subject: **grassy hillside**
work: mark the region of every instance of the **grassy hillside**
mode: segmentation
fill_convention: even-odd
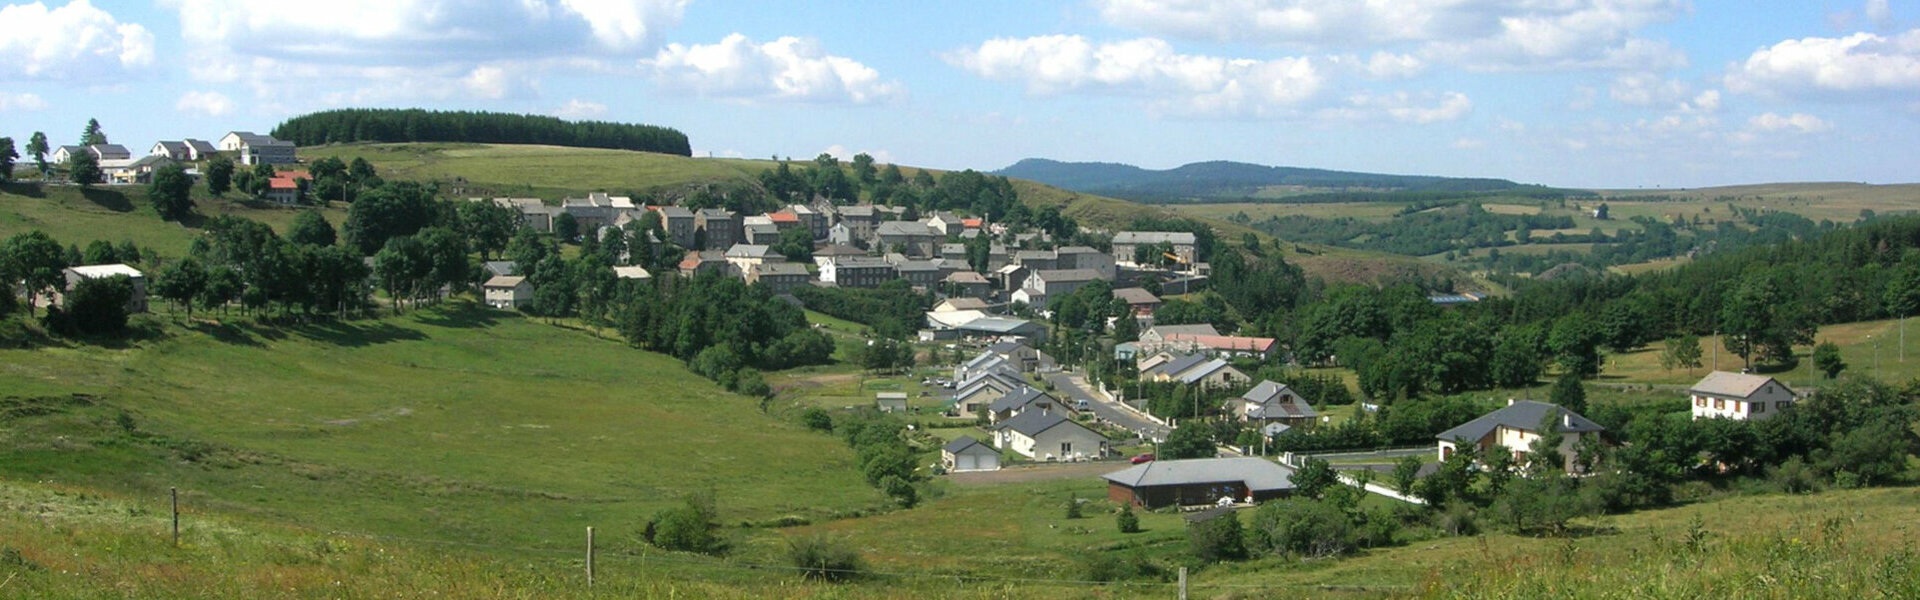
[[[84,246],[97,238],[117,243],[129,239],[144,248],[152,247],[169,256],[183,255],[206,217],[223,214],[240,216],[264,222],[284,232],[301,209],[281,207],[263,202],[243,202],[230,198],[212,198],[202,186],[193,189],[199,215],[183,223],[162,221],[152,208],[144,186],[100,186],[87,189],[65,185],[9,184],[0,187],[0,238],[36,229],[46,231],[64,244]],[[335,224],[344,220],[344,209],[327,209],[322,212]]]
[[[457,178],[465,180],[465,195],[539,197],[551,199],[597,191],[619,194],[658,191],[681,191],[689,185],[712,183],[749,184],[756,172],[741,168],[738,161],[689,158],[675,155],[618,150],[521,145],[433,143],[429,144],[353,144],[300,148],[303,161],[332,156],[347,161],[359,156],[371,162],[383,177],[391,179],[436,180],[450,187]]]
[[[588,524],[599,524],[612,538],[630,540],[647,517],[690,492],[712,489],[729,522],[795,515],[818,519],[876,504],[880,498],[860,478],[852,455],[839,442],[761,413],[755,400],[724,392],[667,357],[495,311],[458,304],[382,320],[269,329],[202,324],[123,348],[79,347],[0,351],[0,386],[8,397],[91,395],[92,401],[23,400],[9,415],[38,417],[0,421],[0,476],[152,495],[176,485],[201,505],[321,528],[537,547]]]
[[[1920,541],[1920,499],[1911,488],[1832,491],[1803,496],[1739,495],[1687,506],[1584,521],[1576,538],[1535,538],[1502,534],[1430,539],[1338,560],[1263,559],[1194,571],[1190,589],[1201,598],[1251,598],[1293,594],[1350,598],[1596,598],[1769,597],[1830,598],[1911,597],[1920,585],[1920,565],[1911,549]],[[538,550],[491,543],[443,544],[381,536],[337,534],[187,505],[180,548],[170,546],[164,496],[118,496],[64,486],[0,480],[0,596],[43,598],[186,598],[236,596],[267,598],[439,596],[469,598],[565,597],[586,594],[581,548]],[[1041,484],[957,490],[921,509],[818,527],[858,547],[877,574],[845,586],[806,582],[777,562],[605,550],[597,558],[595,592],[616,597],[1035,598],[1169,597],[1174,590],[1169,583],[1149,580],[1115,586],[1077,582],[1085,548],[1133,547],[1152,556],[1184,546],[1179,515],[1146,514],[1145,533],[1120,537],[1100,509],[1080,521],[1059,516],[1060,492],[1090,486]],[[774,545],[808,531],[765,531],[748,545]]]

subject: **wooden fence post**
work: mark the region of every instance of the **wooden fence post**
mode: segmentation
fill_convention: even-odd
[[[171,519],[172,543],[176,548],[179,544],[179,508],[177,487],[170,487],[170,503]]]
[[[587,585],[590,589],[593,585],[595,576],[594,569],[594,528],[590,526],[586,529],[587,536],[586,559],[586,571]]]

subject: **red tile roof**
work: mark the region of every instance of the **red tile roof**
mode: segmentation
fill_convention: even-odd
[[[790,211],[784,210],[766,214],[773,222],[791,222],[795,223],[799,222],[798,216]]]
[[[970,228],[978,228],[982,226],[983,222],[981,218],[965,218],[961,220],[963,227]]]
[[[275,177],[270,180],[269,188],[276,190],[298,190],[298,185],[294,178],[288,177]]]

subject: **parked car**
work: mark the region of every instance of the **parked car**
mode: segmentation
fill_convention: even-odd
[[[1153,453],[1144,453],[1132,457],[1129,462],[1132,464],[1140,464],[1153,461],[1157,458]]]

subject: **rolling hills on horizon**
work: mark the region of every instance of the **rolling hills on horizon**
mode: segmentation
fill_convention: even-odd
[[[1202,161],[1160,171],[1119,163],[1093,162],[1068,162],[1029,157],[992,174],[1027,179],[1066,189],[1143,202],[1164,203],[1200,198],[1276,198],[1288,195],[1330,191],[1382,191],[1451,193],[1466,192],[1539,191],[1551,188],[1494,178],[1461,178],[1434,176],[1382,174],[1296,167],[1270,166],[1230,161]]]

